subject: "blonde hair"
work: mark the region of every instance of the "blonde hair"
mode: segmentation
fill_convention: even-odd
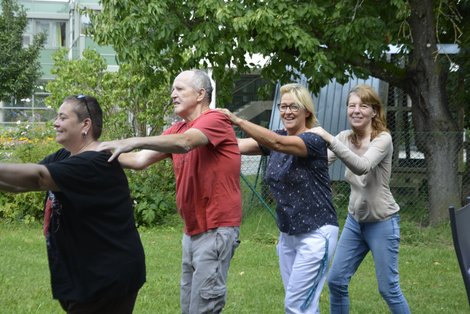
[[[311,114],[306,118],[306,127],[311,128],[317,125],[317,120],[316,116],[314,112],[314,106],[312,97],[310,93],[307,88],[306,88],[300,84],[296,83],[289,83],[291,84],[286,84],[280,87],[280,92],[281,96],[288,93],[291,94],[297,104]]]
[[[377,92],[369,85],[362,84],[354,87],[350,90],[348,95],[347,104],[348,105],[350,96],[353,94],[360,98],[362,104],[366,104],[370,106],[375,110],[376,114],[372,119],[371,127],[372,126],[371,140],[378,136],[381,132],[389,132],[389,131],[386,125],[386,120],[383,106],[380,98]],[[353,144],[357,144],[358,142],[356,130],[352,127],[352,133],[349,138]]]

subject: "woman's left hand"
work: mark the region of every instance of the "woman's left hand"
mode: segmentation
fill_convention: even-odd
[[[309,128],[308,132],[311,132],[316,134],[323,138],[325,141],[331,144],[332,140],[333,140],[333,136],[324,129],[321,127],[315,127],[310,129]]]
[[[229,118],[229,119],[232,123],[233,124],[238,125],[242,119],[238,117],[229,110],[225,108],[216,108],[216,110],[222,113]]]

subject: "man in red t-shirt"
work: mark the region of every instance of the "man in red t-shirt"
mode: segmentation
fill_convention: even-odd
[[[180,73],[174,80],[171,96],[175,113],[184,120],[173,125],[160,136],[138,137],[102,143],[98,149],[112,151],[111,161],[119,156],[119,160],[123,167],[141,169],[166,158],[172,158],[176,182],[176,201],[179,212],[184,222],[181,289],[181,305],[182,313],[220,313],[225,305],[226,293],[226,281],[230,261],[239,242],[238,237],[241,220],[240,157],[237,141],[231,122],[221,113],[210,108],[212,89],[210,78],[205,72],[198,70],[191,70]],[[144,149],[137,152],[129,152],[135,149]]]

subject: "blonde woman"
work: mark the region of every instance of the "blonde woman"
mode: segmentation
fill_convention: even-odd
[[[276,201],[277,222],[280,233],[277,249],[279,257],[280,270],[285,292],[285,313],[319,313],[319,299],[326,277],[329,262],[334,253],[339,231],[336,212],[333,206],[328,170],[326,142],[319,136],[307,131],[317,123],[311,96],[306,88],[298,84],[288,84],[281,87],[281,101],[278,106],[285,129],[274,132],[243,119],[239,118],[225,109],[221,109],[231,120],[233,124],[237,125],[252,138],[239,139],[239,147],[242,154],[265,154],[270,156],[265,178]]]

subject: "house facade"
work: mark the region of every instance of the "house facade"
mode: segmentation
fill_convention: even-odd
[[[68,56],[70,60],[81,58],[83,51],[87,48],[95,49],[104,57],[110,70],[117,68],[114,49],[108,46],[99,46],[89,37],[84,35],[89,19],[80,13],[80,8],[89,8],[95,10],[100,10],[99,0],[18,0],[18,3],[24,7],[27,13],[28,23],[23,35],[23,46],[31,44],[34,34],[45,33],[47,37],[44,47],[40,54],[40,60],[42,75],[36,89],[31,96],[23,99],[14,99],[9,102],[0,103],[0,125],[6,126],[24,122],[38,123],[49,121],[55,116],[55,112],[46,106],[44,100],[49,94],[44,90],[47,82],[54,79],[54,75],[50,72],[53,66],[53,55],[59,48],[67,48],[69,52]]]

